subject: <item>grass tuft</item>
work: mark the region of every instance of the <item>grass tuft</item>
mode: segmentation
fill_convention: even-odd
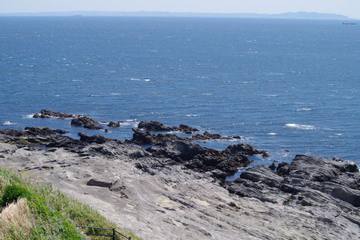
[[[27,183],[14,173],[0,168],[0,239],[9,240],[60,240],[105,239],[91,236],[86,236],[86,233],[76,227],[79,226],[87,226],[103,228],[115,228],[125,234],[132,237],[133,240],[140,239],[131,233],[121,230],[94,210],[87,206],[67,197],[58,191],[48,186],[31,185]],[[9,217],[5,218],[4,216],[16,216],[9,219]],[[13,211],[15,215],[8,214]],[[21,206],[15,207],[21,202]],[[14,211],[19,207],[20,211]],[[18,220],[22,216],[23,221]]]

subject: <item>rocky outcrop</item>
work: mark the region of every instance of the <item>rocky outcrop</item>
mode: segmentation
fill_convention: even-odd
[[[237,145],[229,147],[223,151],[220,151],[203,147],[197,144],[186,141],[170,141],[151,146],[146,150],[158,159],[155,163],[151,162],[146,162],[142,163],[142,167],[147,164],[146,169],[159,169],[159,161],[165,166],[171,164],[180,164],[191,170],[198,172],[207,172],[220,181],[224,181],[226,177],[235,174],[239,168],[248,166],[251,162],[248,157],[254,154],[263,153],[255,149],[253,152],[240,151],[235,151],[230,149],[243,149],[245,148]],[[168,159],[172,161],[171,163]]]
[[[181,124],[177,127],[175,127],[175,130],[189,134],[200,131],[196,128],[194,128],[184,124]]]
[[[162,123],[161,123],[157,121],[142,121],[138,124],[138,128],[142,129],[146,131],[171,131],[174,129],[172,128],[167,126]]]
[[[247,144],[240,144],[230,146],[223,151],[203,147],[193,141],[201,140],[228,139],[219,134],[212,134],[208,132],[199,133],[190,137],[181,137],[174,133],[153,133],[150,131],[162,132],[181,128],[185,131],[192,131],[197,130],[185,125],[181,125],[174,128],[165,126],[164,124],[157,122],[141,122],[138,127],[133,129],[133,138],[129,142],[144,146],[157,160],[141,163],[138,167],[152,174],[162,167],[171,164],[180,164],[189,169],[199,172],[205,172],[209,173],[217,179],[224,181],[226,177],[234,174],[242,167],[248,166],[250,162],[248,156],[256,155],[260,155],[264,157],[268,157],[267,152],[258,150]]]
[[[133,138],[128,142],[130,142],[141,145],[158,144],[170,141],[186,141],[186,139],[178,136],[174,134],[151,134],[150,132],[140,128],[134,128],[132,129],[133,133]]]
[[[51,118],[68,119],[75,118],[79,117],[79,115],[69,114],[68,113],[56,112],[49,110],[44,109],[40,111],[40,112],[33,115],[33,118]]]
[[[114,121],[110,121],[107,125],[108,127],[113,128],[119,128],[121,124],[120,123],[119,121],[115,122]]]
[[[42,147],[51,148],[55,148],[63,147],[69,149],[77,149],[82,148],[84,144],[78,140],[69,137],[64,135],[66,132],[62,130],[46,128],[41,128],[31,127],[24,130],[25,131],[13,130],[4,130],[0,131],[0,140],[9,143],[15,144],[21,147],[37,147],[44,148]]]
[[[292,204],[306,206],[317,206],[329,204],[333,204],[343,209],[354,209],[360,207],[360,176],[358,168],[354,163],[338,160],[329,160],[301,155],[297,155],[291,164],[283,163],[278,165],[273,171],[268,167],[258,167],[250,169],[242,173],[239,179],[232,183],[227,183],[227,188],[230,192],[238,195],[242,197],[249,197],[275,203]]]
[[[161,132],[178,131],[183,132],[189,134],[199,131],[198,129],[191,127],[187,125],[181,124],[178,126],[172,126],[174,127],[167,126],[160,122],[156,121],[142,121],[138,124],[138,128],[143,130],[147,132]]]
[[[93,130],[98,130],[103,128],[100,123],[86,116],[80,116],[80,117],[72,119],[71,124],[73,126],[78,127],[82,127]]]
[[[210,133],[206,131],[204,133],[200,134],[196,134],[191,137],[192,140],[200,140],[204,141],[209,140],[226,140],[237,139],[241,139],[241,137],[239,136],[223,136],[219,134],[214,133]]]
[[[232,145],[228,146],[225,150],[226,153],[231,154],[241,154],[249,156],[257,155],[261,155],[264,158],[266,158],[270,156],[269,153],[263,150],[259,150],[248,144],[235,144],[237,145]]]
[[[83,142],[89,143],[92,144],[90,143],[102,144],[108,142],[113,140],[103,137],[105,136],[100,135],[88,136],[82,133],[79,133],[80,141]]]
[[[213,134],[205,131],[204,133],[200,133],[187,137],[179,136],[175,133],[160,133],[156,134],[141,128],[134,128],[132,129],[133,133],[133,137],[129,142],[135,143],[140,145],[157,144],[166,142],[171,141],[185,141],[190,142],[197,141],[220,140],[227,140],[240,139],[240,137],[238,136],[231,137],[225,136],[223,136],[219,134]]]

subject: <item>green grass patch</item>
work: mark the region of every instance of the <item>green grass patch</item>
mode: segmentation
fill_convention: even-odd
[[[104,239],[98,237],[86,236],[87,230],[81,230],[76,226],[87,226],[101,228],[114,228],[135,240],[140,239],[128,232],[122,230],[107,220],[93,209],[70,198],[48,186],[32,185],[24,182],[20,177],[13,173],[4,169],[0,169],[0,209],[16,201],[21,198],[26,198],[33,218],[34,225],[29,236],[23,236],[15,231],[21,232],[21,229],[13,229],[7,240],[59,240]]]

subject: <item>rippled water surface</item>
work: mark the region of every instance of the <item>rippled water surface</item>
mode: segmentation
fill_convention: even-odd
[[[337,156],[354,160],[359,159],[360,131],[359,127],[360,113],[360,24],[351,26],[335,21],[263,20],[188,18],[27,18],[0,18],[0,123],[5,127],[21,128],[30,125],[66,128],[75,133],[80,129],[70,129],[68,121],[30,119],[26,116],[44,108],[73,113],[86,113],[101,121],[118,120],[127,120],[125,126],[112,132],[109,136],[124,138],[130,136],[130,128],[139,120],[159,120],[168,124],[184,123],[197,126],[203,129],[230,135],[240,135],[256,146],[270,151],[276,160],[288,159],[298,153],[307,153],[329,156]]]

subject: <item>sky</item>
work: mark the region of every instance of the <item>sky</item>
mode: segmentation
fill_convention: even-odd
[[[232,13],[277,13],[288,12],[305,11],[325,13],[333,13],[340,14],[355,18],[360,18],[360,0],[0,0],[0,13],[23,12],[57,12],[80,11],[148,11],[188,12]]]

